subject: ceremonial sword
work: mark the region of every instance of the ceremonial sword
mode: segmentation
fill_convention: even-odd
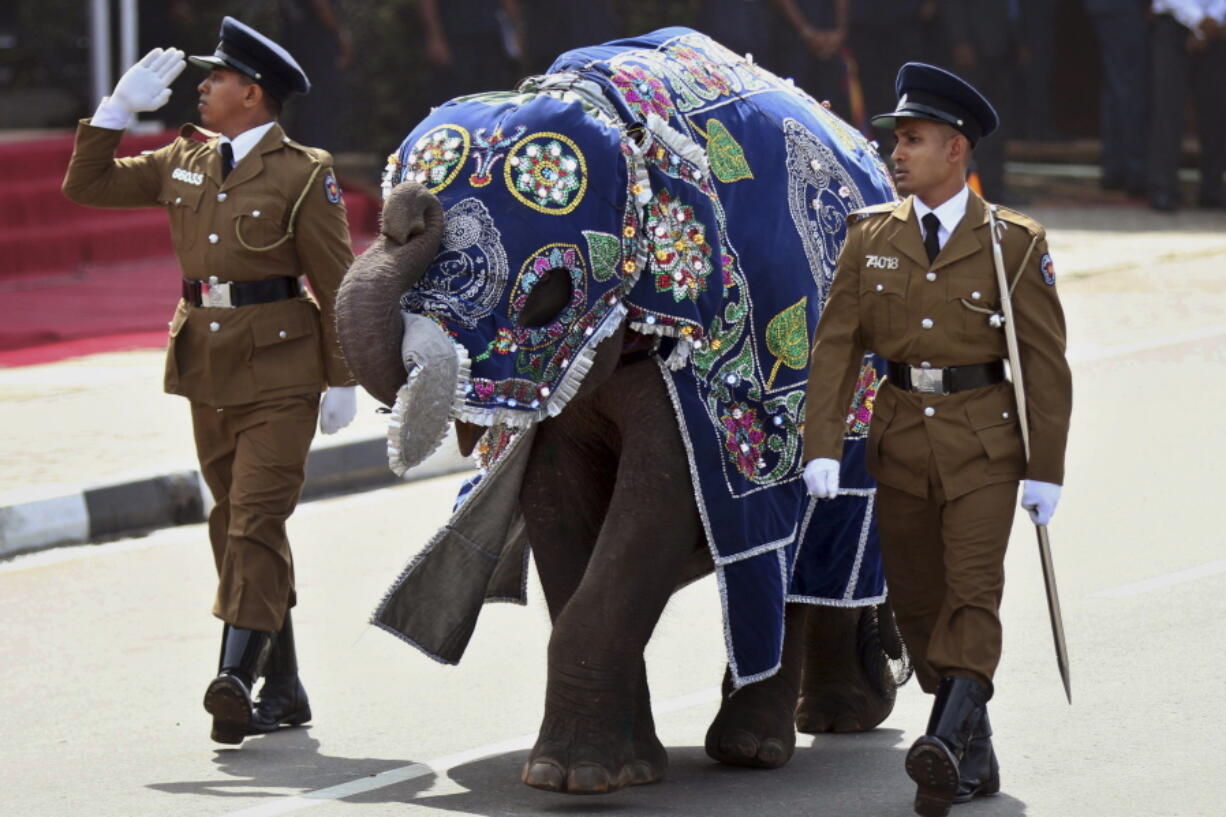
[[[1026,459],[1030,458],[1028,419],[1023,377],[1011,300],[1011,294],[1003,260],[1000,231],[1002,227],[996,216],[996,205],[988,205],[994,265],[999,286],[1011,376],[1016,400],[1018,416]],[[1047,526],[1036,522],[1036,532],[1057,662],[1067,699],[1071,705],[1071,692],[1068,653]]]

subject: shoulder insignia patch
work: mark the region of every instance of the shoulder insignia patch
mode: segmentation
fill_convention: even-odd
[[[1056,281],[1056,276],[1053,259],[1050,253],[1044,253],[1039,262],[1039,266],[1045,283],[1049,286],[1054,286]]]
[[[342,193],[333,171],[329,169],[324,176],[323,183],[326,196],[329,202],[335,205],[341,203],[342,199]]]

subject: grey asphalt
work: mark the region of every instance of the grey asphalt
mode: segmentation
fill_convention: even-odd
[[[220,625],[210,617],[213,566],[201,523],[164,528],[138,538],[47,550],[0,562],[0,769],[0,813],[51,817],[156,815],[268,817],[309,811],[315,815],[788,815],[909,815],[912,789],[901,767],[903,752],[926,722],[928,702],[913,683],[902,689],[894,714],[866,735],[802,737],[791,764],[773,773],[725,768],[708,760],[701,749],[724,660],[717,591],[710,578],[689,586],[672,600],[647,651],[660,735],[672,758],[666,781],[606,797],[576,799],[529,790],[517,778],[541,717],[549,620],[534,582],[528,607],[488,605],[461,665],[441,666],[366,624],[370,612],[397,573],[444,521],[462,473],[305,502],[290,520],[301,603],[295,613],[303,672],[316,715],[311,727],[248,740],[239,750],[212,745],[199,697],[214,669]],[[1219,624],[1226,615],[1226,559],[1217,514],[1226,477],[1226,427],[1216,420],[1226,387],[1226,218],[1191,212],[1168,220],[1139,210],[1043,212],[1068,320],[1076,394],[1064,497],[1051,529],[1072,656],[1073,706],[1064,703],[1052,651],[1032,530],[1019,514],[1006,566],[1005,647],[992,709],[1004,787],[1001,796],[955,809],[953,817],[1222,817],[1220,787],[1226,746],[1219,720],[1226,676]],[[0,372],[0,491],[28,498],[193,468],[185,403],[160,394],[158,354],[138,352]],[[381,435],[381,416],[366,402],[340,444]]]

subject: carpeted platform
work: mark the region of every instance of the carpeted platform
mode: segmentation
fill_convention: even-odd
[[[73,148],[73,134],[65,134],[0,144],[0,178],[6,179],[6,195],[0,199],[0,366],[20,365],[107,350],[165,344],[165,325],[179,296],[179,270],[172,253],[166,214],[158,209],[119,210],[82,207],[65,200],[59,189]],[[378,201],[348,190],[344,196],[356,249],[365,245],[377,228]],[[175,137],[175,131],[125,136],[118,154],[124,156],[165,145]]]

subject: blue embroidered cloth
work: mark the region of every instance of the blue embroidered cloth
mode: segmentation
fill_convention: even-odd
[[[659,360],[682,427],[699,509],[719,578],[730,664],[737,686],[774,674],[781,654],[784,603],[791,601],[851,606],[878,602],[884,590],[873,517],[874,484],[864,470],[862,448],[879,375],[869,357],[852,407],[841,478],[845,496],[816,504],[804,492],[802,427],[810,342],[828,290],[850,210],[894,199],[887,172],[865,139],[803,92],[694,31],[676,28],[565,53],[543,77],[529,78],[516,93],[480,94],[440,106],[409,135],[389,161],[386,185],[413,178],[435,191],[447,212],[443,246],[421,282],[404,296],[402,307],[435,319],[468,359],[471,371],[457,415],[480,424],[522,427],[561,412],[586,373],[595,345],[627,320],[634,331],[660,337]],[[557,318],[544,327],[518,328],[514,320],[543,274],[558,269],[570,275],[573,297]]]

